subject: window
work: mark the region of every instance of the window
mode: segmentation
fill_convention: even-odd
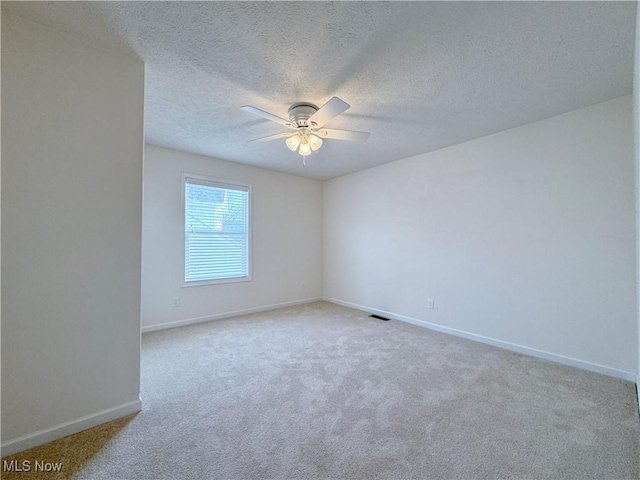
[[[250,185],[184,173],[183,178],[185,232],[184,251],[184,286],[250,280]]]

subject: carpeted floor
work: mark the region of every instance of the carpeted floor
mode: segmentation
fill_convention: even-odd
[[[361,312],[322,302],[147,334],[143,335],[142,413],[4,459],[63,462],[63,473],[43,473],[40,478],[135,479],[397,479],[546,478],[639,479],[640,431],[634,386],[628,382],[540,360],[395,321],[385,322],[367,317]],[[36,478],[34,472],[3,474],[3,478]]]

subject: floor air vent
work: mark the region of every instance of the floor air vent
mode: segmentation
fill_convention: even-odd
[[[369,316],[369,317],[385,321],[389,321],[390,319],[388,318],[373,314]]]

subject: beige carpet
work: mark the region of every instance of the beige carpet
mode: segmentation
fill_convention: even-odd
[[[143,335],[142,395],[144,408],[139,414],[9,458],[64,462],[63,474],[43,474],[40,478],[134,479],[338,479],[397,479],[546,478],[639,479],[640,432],[634,386],[630,383],[528,357],[395,321],[385,322],[368,318],[365,313],[325,303],[307,305]],[[3,474],[3,478],[34,478],[32,473]]]

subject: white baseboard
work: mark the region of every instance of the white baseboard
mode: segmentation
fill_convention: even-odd
[[[380,315],[389,318],[401,321],[423,327],[436,331],[483,343],[530,356],[540,358],[562,364],[598,373],[625,380],[631,382],[636,382],[638,377],[635,373],[608,367],[548,352],[479,335],[428,322],[410,317],[389,312],[332,298],[322,297],[325,301],[351,308]]]
[[[144,333],[189,325],[227,318],[272,310],[292,306],[316,302],[322,300],[322,297],[315,297],[306,299],[263,306],[240,310],[205,316],[176,321],[153,325],[143,326],[141,330]]]
[[[116,419],[141,411],[142,407],[142,403],[140,399],[138,400],[92,414],[88,415],[27,435],[10,440],[2,444],[1,449],[1,456],[3,457],[59,439]]]

